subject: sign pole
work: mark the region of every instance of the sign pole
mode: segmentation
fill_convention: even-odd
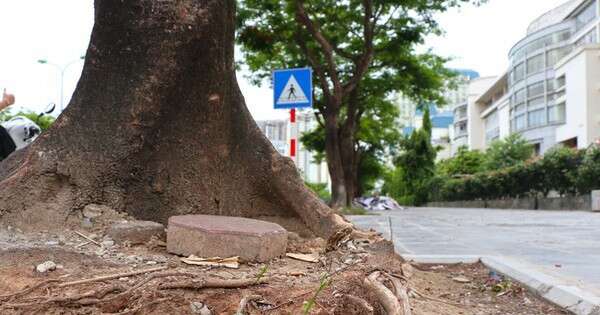
[[[290,109],[290,156],[294,162],[296,162],[296,158],[297,138],[297,132],[298,130],[296,120],[296,110],[297,109],[294,108]]]

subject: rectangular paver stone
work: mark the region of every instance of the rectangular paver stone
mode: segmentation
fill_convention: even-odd
[[[287,231],[278,224],[248,218],[204,215],[184,215],[169,218],[167,233],[167,250],[172,253],[187,256],[192,254],[201,257],[227,257],[238,256],[245,261],[251,261],[264,262],[285,254],[287,243]]]
[[[148,221],[141,221],[135,220],[133,221],[121,222],[113,224],[108,230],[108,235],[117,242],[121,243],[127,241],[133,244],[142,244],[150,241],[153,236],[163,239],[164,237],[164,225],[156,222]]]

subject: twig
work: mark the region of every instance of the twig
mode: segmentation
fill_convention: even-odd
[[[75,248],[80,248],[85,246],[89,244],[91,244],[91,242],[89,241],[85,241],[87,242],[84,242],[75,246]]]
[[[58,287],[64,287],[81,284],[114,279],[131,276],[154,272],[165,270],[169,268],[168,266],[163,266],[159,267],[149,269],[140,270],[123,273],[101,276],[89,279],[80,280],[59,284]]]
[[[3,300],[18,296],[24,295],[29,293],[37,289],[49,284],[58,282],[61,280],[57,279],[48,279],[50,280],[43,281],[37,284],[30,287],[28,287],[20,291],[10,294],[0,296],[0,300]]]
[[[102,245],[96,241],[87,236],[82,233],[77,231],[73,231],[74,233],[87,240],[91,242],[100,247],[102,247]]]
[[[196,279],[191,279],[161,284],[157,287],[161,290],[170,289],[191,289],[214,288],[236,288],[247,287],[267,283],[271,281],[271,278],[265,277],[258,281],[254,278],[246,279],[234,279],[228,280],[205,278]]]
[[[449,301],[445,301],[437,298],[432,297],[422,293],[417,290],[413,288],[408,289],[420,297],[431,301],[445,304],[457,307],[464,307],[464,305],[463,304],[455,303]]]

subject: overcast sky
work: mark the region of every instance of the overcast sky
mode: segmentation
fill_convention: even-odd
[[[65,72],[65,105],[70,98],[80,75],[83,62],[77,59],[86,52],[93,23],[93,0],[0,0],[0,89],[5,88],[16,96],[16,106],[38,111],[51,102],[60,103],[60,71],[51,65],[40,65],[36,60],[43,59],[61,66],[74,62]],[[567,1],[565,0],[491,0],[482,7],[469,6],[442,14],[437,18],[446,33],[443,37],[433,37],[428,39],[425,47],[431,47],[437,54],[454,58],[448,65],[455,68],[468,68],[478,71],[483,75],[498,75],[506,69],[508,50],[524,36],[529,23],[544,12]],[[242,75],[237,75],[249,108],[256,119],[268,119],[286,117],[286,112],[272,110],[272,92],[268,87],[258,88],[254,87],[244,80]]]

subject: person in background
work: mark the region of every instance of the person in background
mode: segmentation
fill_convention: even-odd
[[[16,146],[14,142],[5,128],[0,125],[0,161],[4,159],[10,155],[10,154],[16,150]],[[4,89],[2,99],[0,102],[0,112],[6,108],[15,103],[15,99],[14,95],[8,94],[6,93],[6,89]]]

